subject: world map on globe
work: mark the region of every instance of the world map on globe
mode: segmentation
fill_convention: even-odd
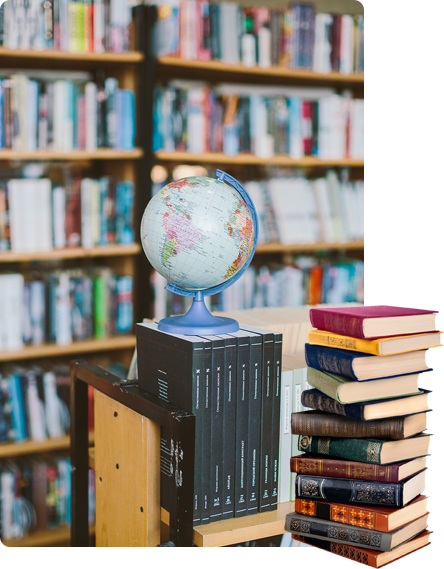
[[[237,274],[247,261],[253,249],[254,241],[254,226],[252,216],[247,204],[237,190],[222,181],[208,177],[194,176],[173,181],[162,188],[150,201],[144,212],[141,227],[141,239],[144,250],[152,266],[170,282],[186,289],[202,290],[218,286]]]

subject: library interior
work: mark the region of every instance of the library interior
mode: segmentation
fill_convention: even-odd
[[[0,548],[232,548],[293,549],[294,564],[346,558],[377,568],[412,554],[417,560],[444,541],[444,201],[444,61],[444,7],[434,1],[354,0],[0,0],[0,385]]]

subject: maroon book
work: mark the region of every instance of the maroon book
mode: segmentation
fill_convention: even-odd
[[[342,335],[356,338],[367,339],[431,332],[435,331],[434,321],[437,311],[381,305],[374,306],[363,306],[328,308],[311,308],[310,313],[310,320],[313,327],[319,329]],[[408,322],[400,317],[411,318]],[[388,333],[382,333],[385,329]],[[425,314],[429,317],[424,318]],[[409,327],[407,332],[406,325]]]

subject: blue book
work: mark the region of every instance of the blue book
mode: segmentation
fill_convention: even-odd
[[[162,89],[158,88],[154,88],[153,99],[153,124],[152,145],[152,149],[154,153],[163,148],[163,138],[161,129],[162,119]]]
[[[388,356],[379,356],[335,348],[305,343],[305,358],[308,366],[319,370],[336,374],[354,380],[365,381],[413,374],[432,370],[425,363],[425,350],[421,350]]]
[[[134,148],[135,128],[135,97],[133,91],[126,89],[121,90],[122,102],[121,138],[121,148],[124,150],[130,150]]]
[[[16,375],[10,375],[8,378],[8,389],[10,393],[11,411],[14,434],[14,441],[17,442],[27,439],[26,424],[25,407],[23,399],[23,395],[20,376]]]
[[[107,78],[104,83],[106,96],[106,146],[112,148],[117,148],[117,119],[116,96],[118,88],[118,81],[114,78]]]
[[[3,82],[0,78],[0,148],[4,148],[4,91]]]
[[[115,209],[116,211],[116,242],[122,244],[130,244],[134,243],[133,211],[134,207],[134,184],[129,181],[116,183]]]
[[[75,142],[76,140],[74,135],[75,131],[76,118],[75,115],[75,102],[74,100],[75,96],[74,83],[70,80],[65,80],[65,91],[67,99],[66,103],[65,132],[65,136],[69,137],[69,142],[67,148],[70,149],[75,147]],[[66,130],[66,126],[70,125],[69,126],[69,130]]]
[[[133,280],[131,276],[122,276],[122,277],[117,278],[116,290],[117,288],[117,314],[116,329],[118,333],[122,333],[129,332],[133,325]]]

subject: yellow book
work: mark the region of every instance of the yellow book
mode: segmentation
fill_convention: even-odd
[[[440,336],[441,332],[434,332],[421,334],[387,337],[378,339],[368,340],[339,335],[327,331],[317,330],[309,331],[308,338],[308,342],[312,344],[366,353],[381,356],[390,355],[441,346]]]

